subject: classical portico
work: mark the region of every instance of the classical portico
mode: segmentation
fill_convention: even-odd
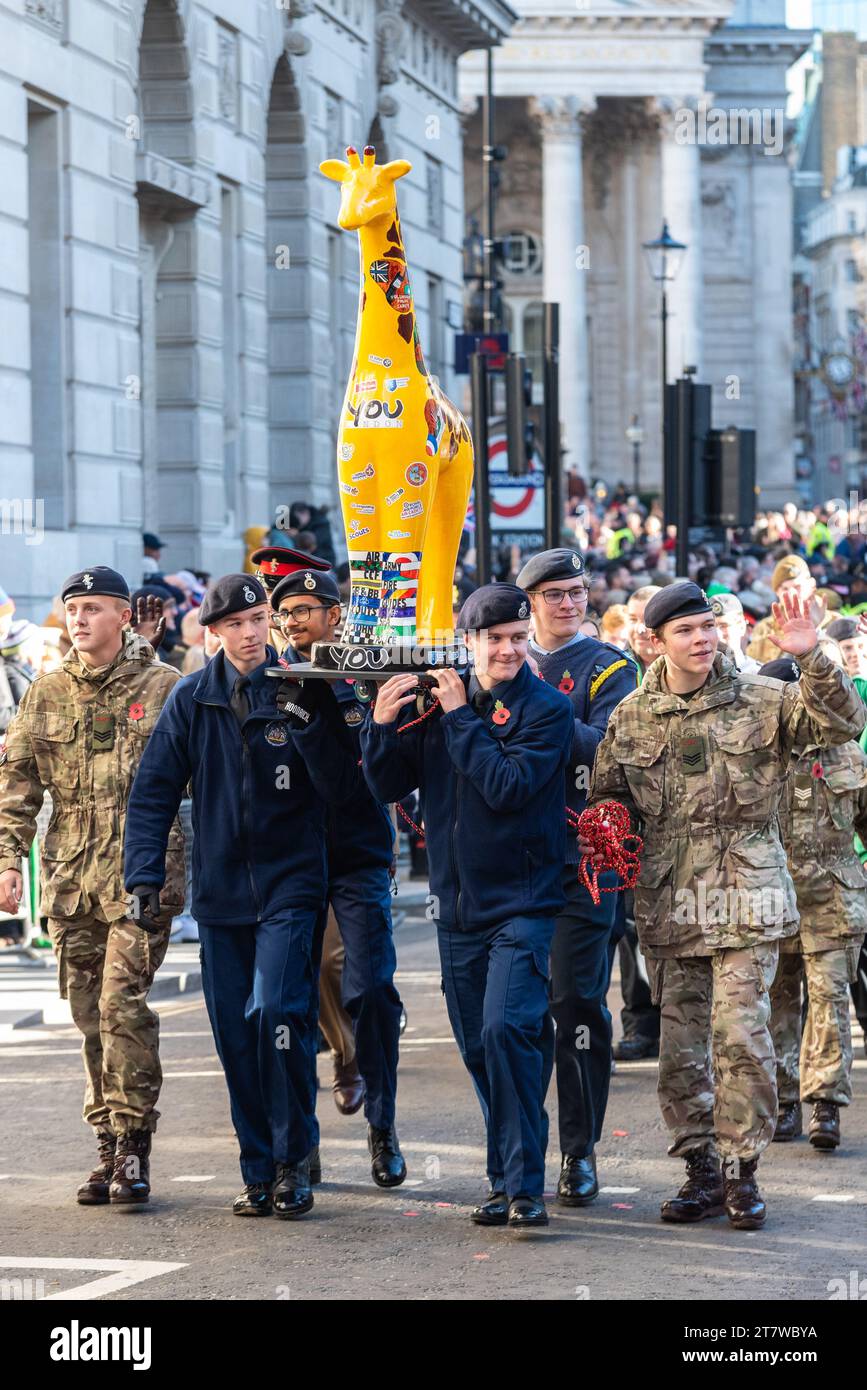
[[[522,19],[495,57],[496,142],[509,148],[497,200],[497,234],[526,231],[541,251],[533,267],[506,268],[503,288],[514,347],[538,362],[538,302],[550,299],[561,304],[561,415],[566,461],[588,477],[632,478],[632,460],[624,429],[637,416],[644,430],[640,475],[642,488],[657,489],[661,479],[661,358],[660,295],[640,249],[668,223],[672,236],[689,247],[676,280],[668,286],[668,381],[674,381],[688,365],[713,386],[715,423],[758,426],[759,477],[768,502],[792,493],[791,382],[755,378],[768,356],[779,359],[778,329],[789,303],[789,178],[785,155],[729,135],[723,149],[711,146],[702,118],[735,107],[785,108],[785,71],[808,37],[785,30],[783,0],[594,0],[593,6],[560,0],[515,0]],[[482,56],[470,53],[460,63],[465,110],[484,90]],[[736,260],[718,246],[729,234],[733,208],[748,229],[746,255]],[[766,275],[767,247],[752,240],[760,227],[767,238],[769,217],[777,219],[774,274]],[[467,158],[466,201],[469,215],[480,205],[479,175]],[[769,348],[754,312],[758,298],[774,340]],[[468,147],[476,144],[478,115],[470,115],[466,125]]]

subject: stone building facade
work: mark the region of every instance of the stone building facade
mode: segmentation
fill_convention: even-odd
[[[495,57],[496,141],[507,146],[497,212],[497,233],[524,232],[532,252],[505,276],[504,292],[515,348],[538,360],[542,300],[561,304],[561,410],[567,459],[589,477],[633,479],[633,460],[625,430],[636,418],[644,432],[640,466],[641,489],[659,490],[661,478],[661,365],[660,294],[642,257],[642,243],[658,236],[665,218],[672,236],[688,246],[678,277],[669,288],[668,381],[690,365],[713,389],[714,424],[756,427],[758,480],[765,506],[784,502],[794,491],[791,277],[791,173],[783,147],[787,68],[810,43],[811,34],[786,29],[784,0],[603,0],[566,6],[546,0],[515,0],[521,19]],[[481,206],[477,153],[482,138],[475,104],[483,84],[482,56],[471,52],[460,63],[467,118],[466,199],[470,215]]]
[[[515,16],[500,0],[57,0],[10,0],[0,15],[0,583],[19,599],[22,613],[42,614],[64,575],[86,564],[108,563],[139,579],[142,529],[156,530],[167,543],[164,567],[196,566],[220,573],[240,567],[244,528],[273,521],[276,506],[297,499],[330,505],[336,498],[335,436],[354,335],[358,293],[357,239],[337,229],[338,194],[316,169],[320,160],[371,140],[381,158],[406,157],[415,166],[400,188],[400,206],[422,339],[431,365],[450,387],[446,324],[460,314],[464,212],[457,58],[464,50],[500,42]]]

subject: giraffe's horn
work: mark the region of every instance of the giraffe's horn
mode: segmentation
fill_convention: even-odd
[[[363,152],[364,158],[364,166],[370,168],[375,164],[375,148],[371,145],[366,145]]]
[[[351,168],[361,168],[361,160],[355,147],[347,147],[346,154]]]

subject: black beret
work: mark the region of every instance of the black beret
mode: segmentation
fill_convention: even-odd
[[[704,590],[690,580],[680,580],[669,585],[649,599],[644,610],[643,622],[646,629],[656,630],[671,619],[712,612],[711,604]]]
[[[281,601],[288,597],[300,596],[323,599],[332,604],[340,604],[341,600],[335,574],[329,569],[325,572],[308,569],[286,575],[273,589],[270,594],[270,600],[273,610],[277,613]]]
[[[130,601],[129,584],[119,572],[107,566],[97,565],[87,570],[73,574],[64,583],[61,589],[61,599],[64,603],[68,598],[76,596],[99,595],[121,598]]]
[[[328,562],[300,551],[286,547],[266,546],[255,550],[250,557],[250,561],[257,566],[256,575],[270,592],[285,577],[301,570],[326,571],[332,568]]]
[[[230,574],[219,579],[205,597],[198,611],[199,622],[203,626],[210,625],[234,613],[245,611],[258,605],[267,604],[268,598],[263,586],[255,577],[244,574]]]
[[[496,583],[483,586],[473,592],[465,601],[458,616],[457,627],[463,631],[476,631],[507,623],[529,618],[531,610],[529,598],[524,590],[515,585],[507,583]]]
[[[529,590],[543,582],[565,580],[585,575],[585,564],[581,555],[569,548],[557,548],[544,551],[532,557],[519,572],[516,579],[517,584],[525,590]]]
[[[168,587],[160,584],[146,584],[134,591],[131,596],[131,604],[133,608],[139,599],[146,599],[151,596],[163,602],[174,598]]]
[[[858,621],[847,618],[840,618],[834,620],[823,629],[823,635],[837,642],[851,640],[858,636]]]
[[[762,665],[758,674],[787,682],[797,681],[801,674],[800,668],[795,660],[790,655],[772,660]]]

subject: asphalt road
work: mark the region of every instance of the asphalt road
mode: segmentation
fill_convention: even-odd
[[[551,1227],[525,1235],[473,1227],[468,1213],[483,1189],[482,1123],[474,1095],[450,1034],[440,987],[435,940],[429,923],[409,920],[398,932],[399,984],[410,1017],[401,1052],[398,1124],[410,1176],[402,1188],[383,1193],[370,1182],[363,1116],[341,1118],[331,1101],[329,1060],[320,1057],[323,1181],[311,1216],[297,1223],[234,1218],[229,1204],[241,1185],[227,1099],[201,996],[160,1004],[165,1081],[153,1159],[151,1204],[136,1212],[78,1207],[73,1192],[93,1161],[89,1132],[81,1122],[82,1072],[73,1028],[30,1028],[0,1049],[0,1280],[22,1279],[39,1296],[142,1300],[273,1299],[698,1300],[827,1300],[833,1290],[867,1277],[867,1064],[859,1035],[854,1104],[844,1116],[844,1148],[830,1156],[817,1154],[805,1140],[771,1148],[759,1171],[771,1214],[763,1232],[736,1233],[723,1218],[680,1229],[659,1223],[658,1204],[680,1184],[682,1165],[669,1158],[655,1096],[655,1062],[621,1066],[615,1078],[598,1165],[603,1191],[593,1207],[569,1211],[550,1202]],[[550,1153],[547,1186],[556,1185],[557,1153]]]

